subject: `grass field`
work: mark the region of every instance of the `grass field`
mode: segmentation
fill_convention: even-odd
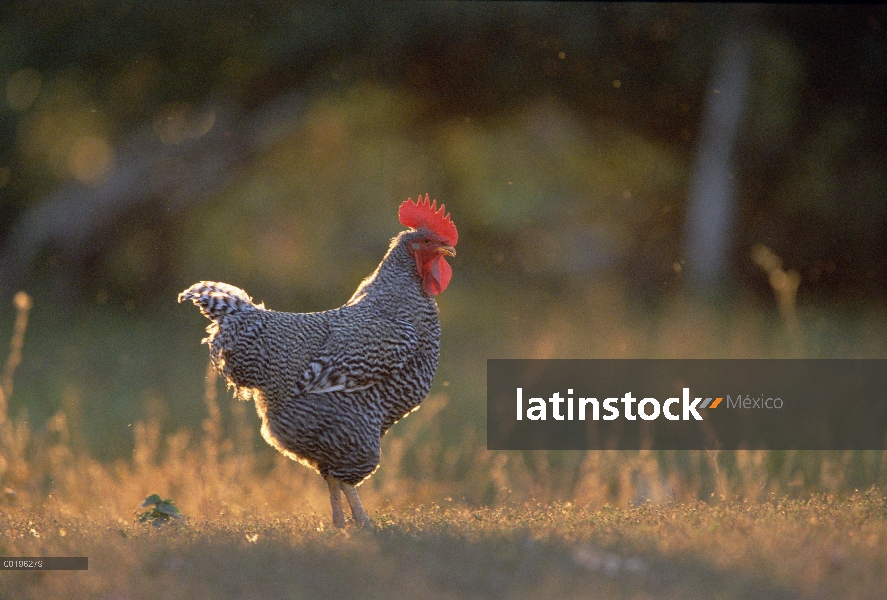
[[[882,598],[887,585],[887,454],[879,452],[652,451],[488,452],[476,428],[446,429],[442,418],[455,399],[438,391],[383,440],[383,467],[361,487],[361,497],[376,525],[375,531],[332,530],[326,488],[319,476],[267,448],[257,437],[250,405],[220,397],[218,379],[207,377],[202,427],[165,430],[158,410],[131,424],[134,443],[130,458],[99,459],[88,449],[77,399],[63,398],[62,409],[38,427],[6,410],[26,328],[28,303],[20,296],[9,358],[0,379],[0,556],[88,556],[89,571],[0,572],[0,598],[635,598]],[[156,526],[139,522],[142,501],[154,493],[173,500],[184,516]],[[698,338],[714,339],[719,328],[742,329],[696,318]],[[843,341],[858,350],[883,327]]]
[[[824,496],[802,501],[695,503],[588,509],[565,504],[510,506],[472,510],[454,505],[422,505],[376,513],[377,531],[331,531],[326,515],[306,517],[269,513],[240,517],[193,518],[156,528],[118,519],[73,515],[61,510],[5,509],[2,513],[2,555],[88,555],[89,571],[3,572],[1,596],[12,598],[401,598],[880,598],[887,587],[887,504],[881,495],[871,491],[842,498]]]

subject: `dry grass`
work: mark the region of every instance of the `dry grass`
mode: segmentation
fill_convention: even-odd
[[[887,483],[887,456],[878,452],[493,452],[468,428],[457,444],[446,438],[438,422],[448,398],[433,395],[383,443],[383,468],[360,489],[378,531],[331,531],[326,488],[318,475],[257,445],[245,403],[219,402],[217,380],[209,371],[204,399],[207,417],[199,433],[184,430],[164,436],[157,416],[135,423],[132,459],[103,463],[85,451],[73,400],[38,430],[8,416],[6,406],[25,333],[30,302],[19,296],[17,323],[0,390],[0,556],[89,556],[89,572],[0,572],[0,597],[155,598],[490,597],[751,598],[876,598],[887,588],[887,502],[877,488]],[[157,528],[135,522],[134,511],[153,492],[174,499],[186,519]]]
[[[5,535],[0,541],[3,555],[88,555],[89,572],[2,573],[6,597],[149,598],[347,598],[352,597],[495,598],[879,598],[887,585],[887,504],[881,495],[871,492],[842,498],[823,496],[803,501],[749,503],[644,505],[628,508],[581,508],[568,504],[506,506],[472,510],[455,506],[422,505],[377,513],[378,531],[330,531],[326,518],[282,516],[274,512],[251,518],[193,518],[157,529],[110,518],[93,518],[46,510],[36,515],[20,509],[5,509],[0,517]]]

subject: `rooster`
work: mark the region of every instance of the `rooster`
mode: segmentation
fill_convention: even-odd
[[[178,301],[192,300],[211,321],[206,339],[214,367],[241,400],[254,399],[264,439],[283,454],[316,470],[327,481],[334,527],[346,525],[341,496],[348,500],[356,526],[372,527],[355,488],[375,471],[380,461],[380,439],[392,425],[417,407],[429,391],[439,358],[440,323],[435,298],[448,286],[453,272],[445,257],[456,256],[457,230],[443,204],[439,208],[426,197],[405,200],[399,208],[399,221],[409,229],[396,236],[379,266],[359,286],[348,302],[340,308],[314,313],[276,312],[254,303],[244,291],[229,284],[203,281],[180,293]]]

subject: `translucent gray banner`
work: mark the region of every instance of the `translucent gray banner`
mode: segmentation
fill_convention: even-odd
[[[824,359],[780,360],[675,360],[662,359],[616,360],[530,360],[490,359],[487,363],[487,386],[488,448],[503,450],[562,449],[753,449],[798,450],[887,450],[887,360]]]

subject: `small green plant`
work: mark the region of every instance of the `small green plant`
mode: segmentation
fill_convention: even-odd
[[[149,523],[155,527],[159,527],[173,520],[182,520],[182,515],[172,499],[162,499],[158,494],[152,494],[146,498],[140,509],[151,508],[138,514],[136,518],[139,523]]]

